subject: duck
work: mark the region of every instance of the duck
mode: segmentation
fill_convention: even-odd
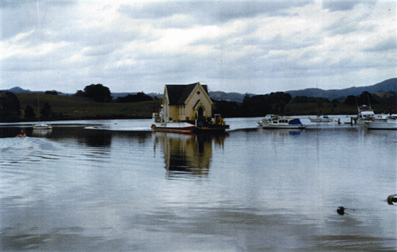
[[[347,209],[342,206],[339,206],[337,209],[338,216],[339,215],[344,215],[345,213],[345,209]]]
[[[397,202],[397,194],[391,194],[393,195],[390,195],[387,197],[387,201],[389,205],[393,205],[393,202]]]

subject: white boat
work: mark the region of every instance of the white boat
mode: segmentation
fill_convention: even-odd
[[[282,116],[274,115],[267,115],[265,118],[258,122],[259,125],[264,129],[304,129],[307,127],[306,126],[302,124],[299,118],[291,118]]]
[[[375,119],[375,114],[373,110],[370,106],[364,105],[360,106],[362,107],[358,107],[357,124],[364,124],[365,122],[369,122]]]
[[[367,121],[366,120],[365,125],[368,129],[375,130],[397,130],[397,118],[392,116],[388,116],[387,118],[383,118],[381,119],[377,118],[371,121]]]
[[[40,130],[47,130],[52,129],[52,126],[44,122],[40,122],[42,123],[38,123],[33,125],[33,129]]]
[[[313,122],[317,122],[315,123],[322,122],[332,122],[333,120],[326,115],[321,115],[323,116],[317,115],[318,116],[314,118],[310,117],[309,118],[310,121]]]
[[[161,117],[160,117],[158,113],[153,113],[153,122],[151,126],[151,128],[155,131],[171,132],[188,133],[192,133],[195,131],[196,127],[195,125],[187,122],[179,122],[167,121],[167,122]]]
[[[45,131],[43,130],[48,130],[52,129],[52,126],[44,122],[40,122],[40,112],[39,111],[38,117],[38,121],[39,121],[38,123],[33,125],[33,129],[36,130],[40,130]],[[38,112],[39,110],[39,105],[40,101],[39,98],[39,94],[37,94],[37,106]]]

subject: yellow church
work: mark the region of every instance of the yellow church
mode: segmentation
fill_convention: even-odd
[[[178,122],[182,121],[209,120],[212,118],[212,108],[213,102],[209,96],[208,89],[207,85],[201,85],[199,82],[191,84],[183,85],[165,84],[164,95],[162,105],[163,109],[161,117],[166,122],[172,122],[170,121]]]

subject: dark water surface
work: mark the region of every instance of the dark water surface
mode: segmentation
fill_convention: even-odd
[[[397,209],[395,205],[388,205],[386,199],[388,195],[397,193],[397,131],[370,131],[356,127],[334,127],[296,131],[255,129],[256,119],[231,119],[232,128],[254,128],[233,131],[221,136],[200,136],[130,131],[131,125],[144,128],[151,123],[145,120],[105,121],[107,130],[84,129],[85,124],[100,124],[104,121],[55,126],[50,134],[36,135],[26,126],[27,138],[14,138],[22,126],[0,127],[0,211],[0,251],[397,251]],[[348,208],[345,215],[338,215],[336,211],[339,205]]]

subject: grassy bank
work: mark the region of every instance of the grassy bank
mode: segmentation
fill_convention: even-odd
[[[22,114],[20,118],[24,118],[24,109],[29,105],[33,108],[36,116],[40,114],[39,110],[43,107],[44,103],[49,103],[53,116],[47,120],[89,119],[123,119],[146,118],[151,118],[153,107],[160,108],[161,100],[154,101],[123,103],[114,103],[116,102],[106,103],[96,102],[89,98],[58,95],[23,93],[25,94],[17,94],[20,104]],[[326,114],[331,115],[342,114],[357,114],[357,107],[352,105],[336,104],[325,102],[318,105],[315,103],[294,103],[286,104],[283,113],[276,113],[286,115],[305,115]],[[241,111],[242,103],[233,103],[233,105],[229,105],[220,112],[215,104],[215,113],[220,113],[226,117],[240,117],[246,115],[242,109]],[[397,107],[395,106],[380,104],[374,104],[372,106],[376,114],[393,112],[391,113],[397,113]],[[257,116],[265,116],[265,113],[256,115]],[[40,108],[38,110],[38,103]]]
[[[23,94],[17,94],[20,104],[22,114],[20,118],[24,118],[24,111],[27,105],[30,105],[34,110],[36,116],[40,114],[39,110],[43,107],[44,103],[48,103],[51,107],[51,110],[57,119],[83,119],[106,118],[150,118],[152,113],[152,109],[155,105],[157,109],[160,105],[161,101],[152,101],[132,103],[104,103],[96,102],[91,99],[83,97],[65,96],[61,95],[35,94],[25,93]]]

